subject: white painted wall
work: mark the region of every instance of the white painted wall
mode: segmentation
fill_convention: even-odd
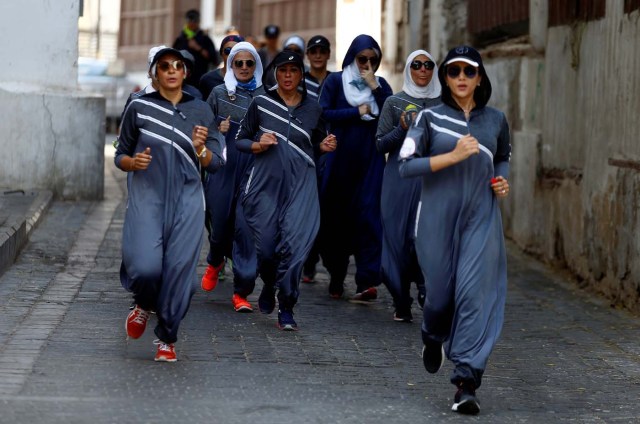
[[[0,40],[0,52],[6,64],[0,67],[0,82],[17,81],[56,87],[75,88],[77,71],[74,65],[77,55],[77,25],[79,6],[78,0],[26,0],[22,1],[0,1]]]
[[[336,5],[336,70],[342,70],[342,61],[351,43],[355,37],[361,34],[366,34],[372,36],[382,47],[381,32],[381,0],[337,0]]]
[[[53,191],[55,196],[73,199],[99,199],[103,196],[104,98],[77,92],[77,56],[79,0],[26,0],[22,1],[4,1],[0,3],[0,54],[5,60],[5,66],[0,67],[0,133],[0,149],[3,153],[3,164],[0,168],[0,186],[16,189],[48,189]]]

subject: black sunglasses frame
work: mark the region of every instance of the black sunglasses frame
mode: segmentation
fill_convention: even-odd
[[[234,60],[234,62],[233,63],[236,68],[242,68],[246,63],[246,65],[248,68],[252,68],[257,63],[253,60],[249,59],[245,60]]]
[[[435,68],[435,64],[433,61],[429,60],[423,62],[418,60],[415,60],[411,62],[410,67],[411,69],[415,70],[419,70],[423,65],[426,70],[432,70]]]
[[[368,62],[372,64],[371,65],[375,67],[379,64],[379,59],[376,57],[358,56],[357,55],[356,60],[360,65],[364,65]]]
[[[446,74],[451,78],[457,78],[462,71],[467,78],[473,78],[479,73],[479,69],[471,65],[468,65],[463,68],[457,65],[449,65],[446,69]]]

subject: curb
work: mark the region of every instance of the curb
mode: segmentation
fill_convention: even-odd
[[[27,208],[23,207],[13,208],[2,205],[8,212],[0,222],[0,275],[2,275],[15,261],[20,252],[27,242],[30,234],[36,227],[48,209],[52,201],[53,195],[51,191],[44,190],[32,193],[36,195]]]

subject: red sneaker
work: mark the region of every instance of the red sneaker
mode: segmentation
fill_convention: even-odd
[[[215,267],[211,265],[208,265],[203,276],[201,281],[201,285],[202,289],[206,291],[210,291],[214,290],[218,282],[219,275],[224,266],[224,260],[219,266]]]
[[[157,352],[155,356],[154,360],[158,362],[177,362],[177,357],[175,352],[175,348],[173,343],[169,344],[164,342],[160,340],[155,340],[154,343],[157,347]]]
[[[251,305],[247,300],[247,299],[243,297],[238,294],[234,294],[232,298],[232,301],[235,311],[245,313],[254,311]]]
[[[138,339],[145,331],[150,312],[145,310],[141,308],[137,305],[135,305],[134,309],[129,313],[126,321],[125,326],[126,332],[128,337],[134,339]]]
[[[350,298],[350,302],[355,303],[360,303],[367,304],[377,299],[377,287],[371,287],[367,289],[357,293],[352,297]]]

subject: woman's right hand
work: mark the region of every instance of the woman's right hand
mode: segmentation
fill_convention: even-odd
[[[254,153],[260,153],[268,150],[271,145],[277,145],[278,143],[275,134],[271,133],[263,133],[260,137],[259,141],[254,143],[254,146],[258,146],[254,149]]]
[[[147,169],[151,161],[152,157],[150,154],[150,148],[148,147],[142,152],[137,153],[131,158],[130,165],[130,171],[134,171],[145,170]]]
[[[455,162],[460,162],[475,154],[479,154],[479,143],[476,138],[468,134],[458,140],[455,148],[452,152]]]
[[[370,113],[370,108],[369,104],[363,104],[358,107],[358,108],[360,116]]]

